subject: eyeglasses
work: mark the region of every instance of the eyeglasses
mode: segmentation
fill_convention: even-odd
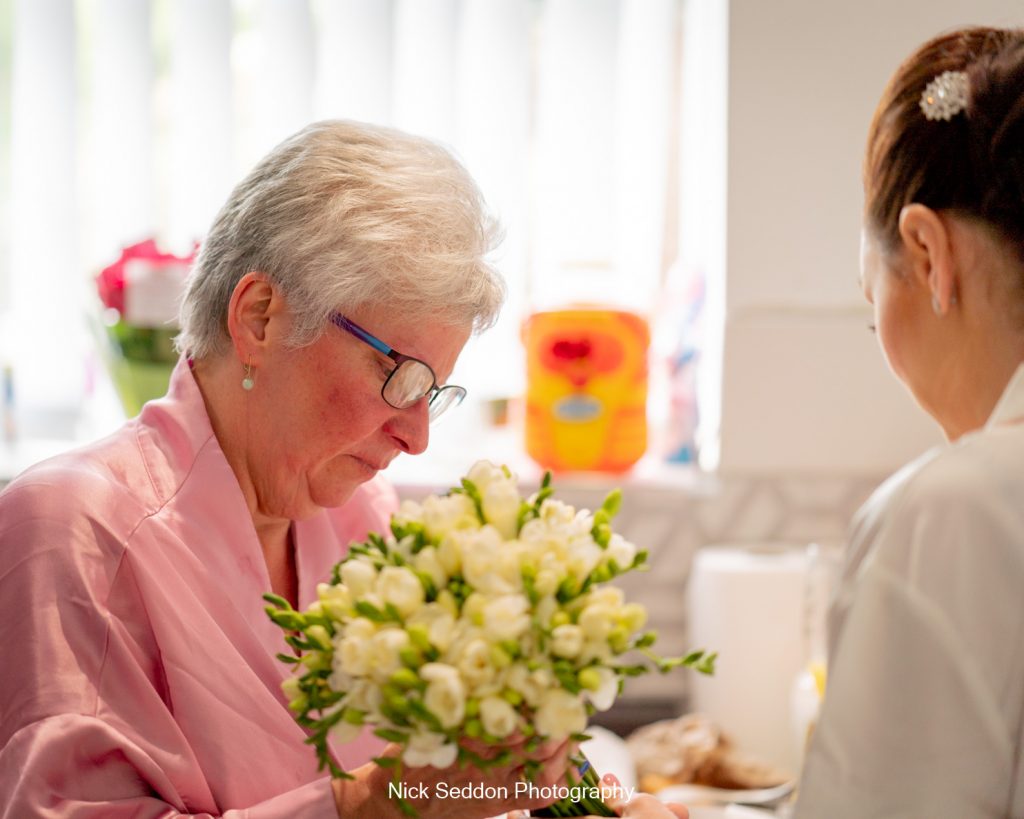
[[[463,387],[452,385],[438,386],[435,374],[431,367],[421,360],[399,353],[376,337],[338,313],[333,313],[329,319],[339,327],[393,360],[396,365],[390,372],[381,389],[382,398],[389,405],[397,409],[405,409],[411,407],[424,397],[428,397],[428,415],[431,422],[435,420],[451,407],[460,404],[467,392]]]

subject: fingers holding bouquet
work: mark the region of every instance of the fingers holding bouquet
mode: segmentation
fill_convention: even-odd
[[[689,812],[685,806],[678,804],[665,804],[649,794],[640,794],[627,799],[619,781],[614,775],[609,774],[602,778],[600,783],[603,803],[617,815],[629,819],[689,819]],[[508,812],[506,819],[528,819],[529,814],[522,810]]]

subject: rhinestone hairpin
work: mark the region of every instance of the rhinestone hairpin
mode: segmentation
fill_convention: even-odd
[[[934,78],[925,88],[920,99],[920,107],[926,118],[931,121],[940,120],[948,121],[967,107],[969,85],[967,72],[959,71],[945,71]]]

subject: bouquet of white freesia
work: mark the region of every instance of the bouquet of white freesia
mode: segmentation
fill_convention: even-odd
[[[618,575],[644,567],[646,555],[610,528],[622,495],[614,490],[597,512],[579,511],[551,497],[550,474],[532,497],[522,499],[513,473],[482,460],[448,496],[429,496],[421,503],[405,501],[392,519],[388,537],[371,534],[365,543],[355,544],[319,590],[319,601],[300,613],[279,597],[267,594],[269,617],[289,633],[284,637],[296,653],[278,656],[297,669],[283,685],[297,720],[308,729],[322,765],[338,778],[348,776],[333,761],[327,743],[330,733],[342,742],[354,739],[367,724],[379,737],[402,746],[401,755],[378,758],[400,782],[403,766],[445,768],[461,760],[482,767],[508,762],[503,752],[485,760],[465,746],[468,739],[498,747],[511,737],[528,737],[527,745],[573,736],[580,739],[592,712],[610,708],[625,677],[685,665],[712,674],[715,656],[698,650],[685,657],[665,659],[652,652],[656,634],[642,631],[647,615],[641,603],[625,602],[622,591],[607,583]],[[581,786],[552,815],[614,814],[601,805],[595,772],[584,765]],[[528,759],[523,762],[526,781],[536,772]],[[398,797],[403,811],[414,812],[407,800]]]

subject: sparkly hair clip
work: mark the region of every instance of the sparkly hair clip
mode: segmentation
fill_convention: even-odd
[[[969,86],[967,73],[963,71],[945,71],[934,78],[924,89],[919,104],[925,118],[931,121],[942,120],[948,121],[967,107]]]

